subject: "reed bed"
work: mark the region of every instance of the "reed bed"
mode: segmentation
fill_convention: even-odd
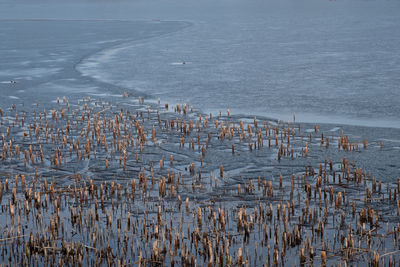
[[[400,262],[399,202],[400,198],[400,179],[390,183],[384,183],[359,166],[355,160],[359,154],[372,153],[374,149],[382,149],[383,143],[376,147],[365,139],[340,132],[324,133],[321,125],[315,125],[311,130],[298,123],[285,123],[276,120],[236,117],[228,110],[226,115],[213,116],[200,113],[188,105],[147,104],[144,98],[134,99],[124,94],[120,101],[113,103],[98,99],[87,98],[71,103],[64,97],[44,106],[39,103],[29,109],[22,105],[0,108],[0,210],[0,260],[2,266],[40,266],[44,265],[77,266],[344,266],[351,265],[398,266]]]

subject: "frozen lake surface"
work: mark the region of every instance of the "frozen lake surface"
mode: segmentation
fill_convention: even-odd
[[[353,265],[395,265],[399,262],[400,170],[400,77],[400,1],[316,0],[162,0],[12,1],[0,0],[0,229],[0,262],[10,265],[73,265],[96,266],[168,265],[187,266],[204,265],[207,260],[209,266],[276,265]]]
[[[400,5],[399,1],[308,1],[300,3],[293,1],[174,1],[121,1],[115,4],[94,1],[63,3],[42,1],[37,3],[2,1],[1,6],[1,46],[0,87],[6,91],[11,87],[28,92],[46,87],[62,90],[90,91],[94,89],[120,88],[132,93],[171,102],[187,102],[205,112],[225,112],[229,107],[233,114],[248,114],[268,116],[291,121],[295,112],[297,121],[338,123],[385,127],[400,127],[400,34],[398,30]],[[17,84],[8,84],[8,80],[17,80]]]

